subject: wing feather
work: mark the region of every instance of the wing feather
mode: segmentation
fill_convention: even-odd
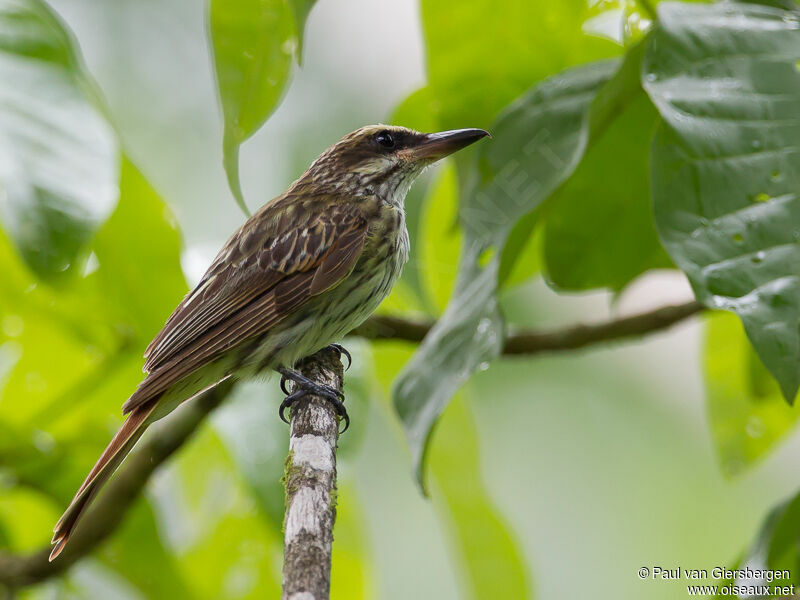
[[[342,233],[340,239],[323,258],[320,266],[316,269],[311,283],[310,294],[315,295],[334,286],[339,281],[347,275],[352,268],[352,257],[360,254],[365,237],[359,229],[351,229]]]
[[[297,210],[297,206],[283,206],[278,200],[258,212],[228,241],[196,288],[188,294],[147,349],[145,369],[149,374],[122,408],[126,414],[240,343],[263,334],[300,307],[312,297],[336,285],[352,270],[361,254],[367,235],[367,222],[355,203],[326,203],[326,210],[308,210],[289,228],[285,211]],[[275,215],[268,211],[273,204]]]

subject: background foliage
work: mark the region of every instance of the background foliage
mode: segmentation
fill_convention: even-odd
[[[799,186],[800,23],[794,2],[667,3],[578,0],[557,3],[541,0],[375,3],[365,0],[211,0],[206,10],[190,0],[94,3],[84,0],[0,0],[0,548],[19,553],[39,548],[82,477],[121,421],[119,406],[141,378],[142,350],[242,217],[230,198],[254,208],[281,191],[324,147],[363,123],[386,121],[427,130],[486,126],[495,137],[424,177],[406,200],[413,258],[382,312],[437,321],[419,348],[400,342],[349,341],[355,360],[346,382],[353,427],[342,440],[339,507],[334,554],[334,598],[675,597],[681,586],[637,579],[639,566],[769,565],[800,572],[796,497],[797,437],[777,446],[793,430],[800,357]],[[279,596],[283,502],[280,481],[287,433],[275,414],[280,399],[275,381],[245,385],[153,480],[114,538],[67,574],[18,592],[20,598],[262,598]],[[657,341],[563,357],[498,359],[508,330],[525,326],[550,327],[690,299],[684,273],[697,299],[716,312]]]

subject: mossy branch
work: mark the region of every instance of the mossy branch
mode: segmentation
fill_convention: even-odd
[[[306,395],[295,401],[291,409],[291,431],[284,479],[286,494],[286,506],[284,522],[283,600],[328,600],[330,591],[331,557],[334,525],[336,513],[336,454],[339,431],[339,422],[334,408],[326,399],[312,395]],[[300,363],[297,367],[302,374],[316,383],[341,391],[343,384],[343,368],[337,351],[327,348]],[[289,382],[291,392],[295,385]]]

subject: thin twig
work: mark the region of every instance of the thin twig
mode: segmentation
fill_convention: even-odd
[[[117,528],[131,505],[136,501],[153,472],[190,438],[206,415],[214,409],[231,391],[233,383],[224,382],[183,406],[169,421],[164,423],[155,434],[147,436],[125,461],[124,466],[108,484],[88,513],[79,523],[71,540],[57,561],[48,562],[50,548],[46,547],[28,555],[19,556],[8,553],[0,553],[0,584],[12,590],[37,583],[60,573],[91,551]]]
[[[295,401],[291,409],[291,429],[285,476],[286,502],[284,529],[283,600],[328,600],[330,591],[331,557],[334,525],[336,513],[336,455],[339,425],[335,410],[330,402],[318,396],[306,395]],[[313,382],[341,391],[343,383],[342,365],[337,351],[327,348],[300,363],[299,371]],[[290,383],[290,392],[295,386]]]
[[[677,323],[702,311],[704,307],[698,302],[693,301],[682,304],[658,308],[654,310],[597,324],[577,325],[562,329],[550,331],[540,331],[524,329],[509,332],[506,338],[502,354],[506,356],[531,355],[547,352],[555,352],[579,349],[597,343],[638,337],[668,328]],[[373,340],[402,340],[416,343],[421,342],[433,325],[431,321],[416,321],[385,315],[374,315],[350,334]]]

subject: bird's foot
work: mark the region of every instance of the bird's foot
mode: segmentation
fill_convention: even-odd
[[[345,357],[347,360],[347,365],[344,370],[348,370],[352,364],[352,357],[348,350],[344,348],[341,344],[335,343],[330,344],[326,347],[335,351],[339,353],[339,358]]]
[[[306,395],[315,395],[323,398],[332,404],[338,416],[345,420],[345,428],[339,433],[344,433],[349,427],[351,421],[343,403],[344,397],[343,393],[327,385],[318,384],[296,371],[281,366],[277,370],[281,375],[280,388],[287,395],[281,404],[279,410],[279,416],[285,423],[290,424],[285,415],[285,410],[291,407],[295,401]],[[286,383],[291,380],[296,384],[295,391],[290,393],[286,387]]]

